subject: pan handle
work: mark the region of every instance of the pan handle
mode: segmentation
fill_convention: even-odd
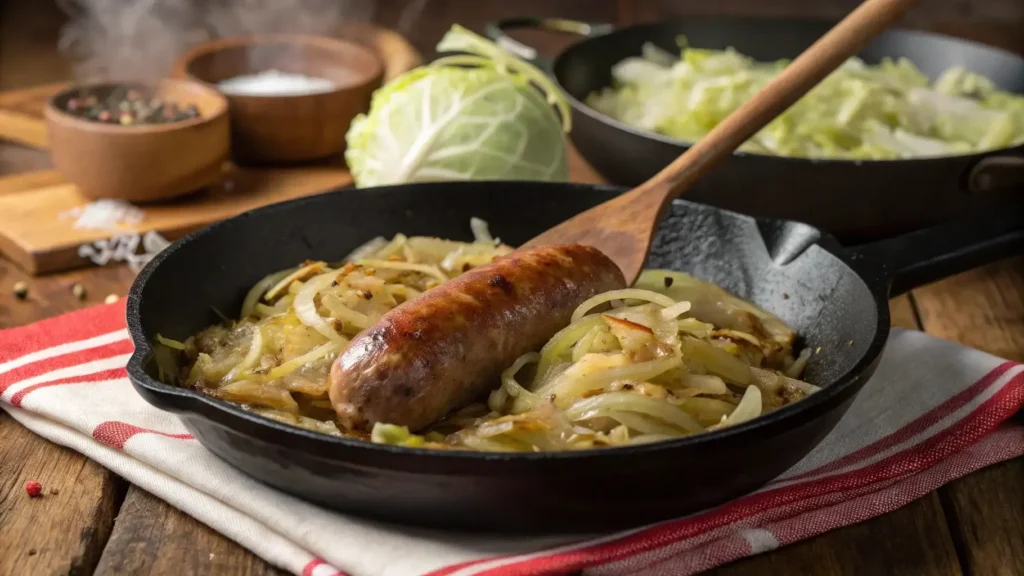
[[[588,38],[603,35],[611,32],[614,28],[613,24],[601,23],[592,23],[560,18],[527,17],[505,19],[487,24],[485,28],[485,34],[503,48],[525,60],[532,61],[540,67],[548,71],[552,68],[550,61],[540,58],[536,49],[512,38],[505,33],[509,30],[519,28],[532,28],[577,34]]]
[[[1024,154],[1020,155],[993,155],[982,158],[969,171],[967,179],[967,188],[970,193],[989,193],[1013,189],[1024,190]]]
[[[1013,200],[993,210],[894,238],[849,248],[855,259],[863,259],[881,265],[890,282],[890,296],[896,296],[940,279],[1015,255],[1024,254],[1024,197]]]

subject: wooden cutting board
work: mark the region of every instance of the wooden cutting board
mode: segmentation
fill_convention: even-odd
[[[21,267],[35,275],[91,265],[91,259],[79,255],[80,248],[125,235],[143,235],[153,230],[170,241],[217,221],[265,205],[311,195],[353,184],[351,176],[340,159],[330,163],[286,169],[250,169],[232,168],[226,176],[224,186],[209,189],[170,202],[141,206],[144,216],[141,222],[112,229],[75,228],[75,218],[67,213],[88,203],[73,184],[66,183],[55,171],[43,171],[0,178],[0,252]],[[0,139],[40,149],[47,149],[46,129],[42,114],[45,101],[67,84],[52,84],[22,90],[0,93]],[[352,23],[342,27],[341,35],[374,47],[384,62],[386,81],[420,64],[422,60],[418,52],[397,33],[371,25]]]

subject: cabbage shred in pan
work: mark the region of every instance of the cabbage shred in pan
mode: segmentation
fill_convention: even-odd
[[[686,194],[686,199],[748,214],[808,222],[851,244],[901,234],[1002,205],[1024,192],[1024,144],[1008,148],[954,156],[884,161],[818,160],[738,153]],[[684,36],[691,47],[723,50],[729,47],[760,62],[794,58],[833,26],[822,21],[696,17],[677,22],[666,22],[614,30],[608,25],[535,18],[511,19],[489,26],[488,34],[522,57],[536,57],[536,51],[508,38],[502,31],[525,26],[575,32],[589,37],[563,51],[554,61],[536,60],[565,92],[573,109],[572,142],[589,163],[614,184],[634,186],[648,179],[686,151],[685,142],[628,126],[585,105],[588,96],[611,85],[611,68],[627,57],[639,56],[646,43],[678,56],[677,38]],[[906,58],[933,81],[949,68],[961,67],[986,77],[1002,90],[1024,95],[1024,57],[982,44],[929,33],[895,29],[881,34],[859,54],[867,64],[876,64],[884,58]]]

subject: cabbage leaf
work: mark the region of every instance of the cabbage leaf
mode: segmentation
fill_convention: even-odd
[[[448,32],[438,45],[438,52],[461,52],[407,72],[374,93],[369,112],[355,118],[347,135],[346,160],[358,187],[417,182],[465,180],[510,180],[567,181],[568,161],[564,133],[570,129],[568,105],[559,91],[541,71],[509,54],[493,43],[457,25]]]

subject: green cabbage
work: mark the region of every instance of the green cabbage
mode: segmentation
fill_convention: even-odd
[[[561,93],[541,71],[511,55],[489,41],[457,25],[446,34],[437,47],[439,52],[460,52],[465,54],[444,57],[396,78],[373,94],[370,111],[355,118],[348,132],[345,157],[357,186],[363,187],[414,182],[464,180],[514,180],[567,181],[568,159],[564,132],[570,130],[568,105]]]
[[[877,65],[869,65],[853,57],[799,101],[740,147],[741,151],[803,158],[888,159],[957,155],[1002,148],[1024,143],[1024,96],[998,90],[989,79],[961,68],[948,69],[933,83],[907,59],[884,59]],[[732,49],[712,50],[687,47],[685,38],[680,38],[681,56],[677,58],[649,44],[642,48],[642,56],[627,58],[612,67],[613,86],[589,95],[586,102],[594,109],[634,127],[691,142],[698,140],[755,94],[788,65],[788,61],[758,62]]]

